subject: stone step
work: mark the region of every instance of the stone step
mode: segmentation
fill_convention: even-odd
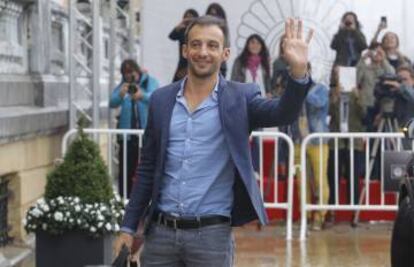
[[[55,131],[67,126],[68,122],[68,111],[66,107],[50,107],[44,108],[33,106],[14,106],[10,107],[0,107],[0,143],[11,141],[27,135],[36,135]]]

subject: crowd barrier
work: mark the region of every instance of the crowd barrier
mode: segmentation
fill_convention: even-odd
[[[338,210],[353,211],[369,210],[388,211],[396,211],[398,207],[394,202],[385,201],[384,182],[384,175],[381,170],[380,180],[380,202],[370,200],[370,176],[373,166],[373,161],[371,153],[373,140],[378,140],[379,154],[386,150],[387,141],[396,139],[397,150],[401,150],[401,141],[404,136],[399,133],[315,133],[308,136],[302,141],[300,153],[301,161],[299,166],[307,166],[309,159],[306,155],[306,151],[311,141],[315,140],[332,142],[330,147],[334,154],[335,182],[334,193],[334,204],[325,203],[321,196],[316,203],[307,202],[307,190],[300,190],[300,209],[301,219],[300,240],[306,239],[308,218],[307,213],[314,211],[327,210],[334,211]],[[281,210],[286,212],[286,236],[288,240],[292,239],[293,203],[293,194],[295,169],[294,156],[294,146],[291,138],[283,133],[262,131],[252,133],[251,137],[259,139],[259,155],[260,169],[258,177],[258,183],[267,211],[274,210]],[[349,144],[350,161],[349,166],[350,199],[354,199],[355,193],[360,196],[358,204],[351,201],[344,203],[339,198],[340,176],[338,169],[338,153],[340,140],[347,140]],[[83,129],[87,133],[96,136],[106,135],[111,144],[114,136],[123,136],[122,146],[127,147],[126,136],[131,135],[143,136],[143,130],[101,129]],[[353,155],[356,139],[364,141],[365,173],[364,179],[360,181],[354,177],[353,171],[355,164]],[[286,151],[288,155],[284,175],[279,172],[280,163],[279,154],[279,144],[286,143]],[[62,142],[62,153],[65,154],[70,139],[78,132],[74,129],[66,133]],[[300,168],[302,178],[300,187],[305,188],[311,176],[307,168]],[[268,141],[274,143],[272,157],[265,158],[264,146]],[[354,185],[357,182],[361,183],[362,192],[354,192]],[[114,146],[108,146],[108,158],[112,160]],[[320,196],[324,193],[321,182],[316,194]],[[110,168],[112,164],[108,164],[108,169],[112,176],[116,179],[115,171]],[[126,174],[127,164],[124,160],[124,174]],[[324,153],[320,144],[320,155]],[[139,138],[140,142],[139,146],[142,147],[142,138]],[[322,174],[320,176],[313,179],[322,179]],[[126,187],[122,190],[126,195]],[[322,160],[319,166],[322,170]],[[127,177],[124,175],[124,185]],[[124,148],[124,157],[126,152]]]
[[[372,171],[376,160],[381,159],[380,168],[383,164],[383,157],[378,157],[386,150],[391,149],[387,146],[394,146],[393,150],[402,150],[402,140],[405,136],[401,133],[315,133],[307,136],[303,141],[301,145],[301,188],[306,188],[310,176],[308,172],[308,168],[303,167],[308,165],[307,149],[312,140],[317,140],[321,155],[324,141],[332,142],[330,148],[333,152],[334,156],[334,203],[330,204],[323,200],[324,190],[322,181],[322,175],[312,178],[319,179],[319,187],[314,189],[314,194],[319,196],[317,201],[313,203],[307,201],[307,190],[301,190],[301,225],[300,240],[306,239],[308,215],[314,211],[333,211],[342,210],[355,211],[356,218],[360,211],[396,211],[398,207],[395,201],[386,201],[386,195],[395,195],[394,200],[398,198],[397,192],[385,192],[384,187],[384,174],[381,167],[379,177],[372,177]],[[349,192],[348,201],[340,201],[339,190],[339,155],[340,142],[346,141],[348,145],[347,153],[349,153]],[[364,166],[362,180],[358,177],[354,177],[355,160],[356,142],[362,142],[362,149],[361,153],[364,157],[363,162],[356,163]],[[371,182],[372,178],[379,179],[380,195],[379,199],[370,199]],[[355,183],[359,184],[361,190],[355,191]],[[355,193],[357,198],[360,201],[355,201]],[[322,168],[322,161],[319,167]]]
[[[272,139],[277,144],[282,141],[286,142],[289,151],[293,151],[293,144],[290,138],[285,134],[277,132],[253,132],[251,136],[259,139],[260,163],[259,181],[258,182],[262,196],[265,200],[265,207],[268,209],[281,209],[286,211],[286,222],[287,224],[286,237],[289,241],[292,237],[292,213],[293,191],[293,171],[289,171],[286,184],[287,185],[282,192],[287,192],[287,195],[281,196],[279,194],[280,190],[279,185],[278,160],[277,145],[275,145],[272,168],[274,171],[272,174],[268,175],[271,171],[267,172],[264,171],[263,156],[263,139]],[[112,142],[114,136],[123,136],[122,141],[123,139],[122,146],[125,148],[127,144],[127,135],[138,135],[140,142],[139,147],[142,147],[142,140],[143,130],[104,129],[84,129],[84,132],[90,134],[96,138],[100,138],[101,135],[107,135],[109,143]],[[62,143],[62,154],[64,155],[66,152],[68,144],[72,137],[77,133],[77,129],[72,129],[65,134]],[[113,150],[114,146],[111,145],[107,151],[108,159],[112,159],[114,154]],[[124,169],[123,184],[126,185],[126,176],[127,162],[125,160],[122,168]],[[108,164],[108,170],[112,177],[116,178],[116,171],[112,169],[112,164]],[[293,153],[289,153],[290,157],[288,163],[289,169],[293,170]],[[273,197],[264,197],[266,192],[273,192]],[[123,148],[124,156],[126,158],[126,149]],[[123,188],[124,195],[126,195],[126,188]],[[271,183],[274,188],[269,188]]]

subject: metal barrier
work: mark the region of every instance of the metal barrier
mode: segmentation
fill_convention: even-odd
[[[293,175],[294,171],[293,160],[293,143],[287,134],[276,132],[253,132],[251,136],[259,138],[260,164],[259,184],[262,197],[264,197],[266,189],[264,181],[263,158],[263,141],[265,138],[274,140],[275,144],[274,157],[273,179],[274,201],[272,202],[265,202],[265,208],[283,209],[286,210],[286,216],[287,226],[286,237],[289,241],[292,237],[292,220],[293,198]],[[278,161],[277,144],[282,140],[287,143],[287,146],[289,150],[289,158],[287,164],[288,177],[287,178],[287,196],[286,201],[278,202],[278,187],[279,175],[277,165],[278,167]],[[84,129],[84,132],[95,135],[100,135],[104,134],[109,137],[108,142],[112,142],[112,135],[123,135],[123,147],[125,148],[127,144],[126,136],[131,135],[137,135],[140,137],[143,135],[143,130],[106,129]],[[77,129],[72,129],[65,134],[62,141],[62,155],[66,154],[69,138],[77,133]],[[124,160],[123,168],[124,172],[123,181],[124,179],[124,185],[126,185],[126,170],[127,168],[126,161]],[[108,159],[111,159],[113,154],[112,149],[108,149]],[[114,176],[110,164],[108,164],[108,169],[112,177]],[[139,137],[140,142],[138,147],[142,147],[142,138]],[[124,186],[123,191],[124,195],[126,195],[126,186]],[[124,159],[126,156],[126,149],[123,149],[124,155]]]
[[[401,133],[315,133],[307,136],[303,141],[301,148],[301,188],[304,190],[301,190],[301,228],[300,239],[305,241],[307,228],[307,212],[319,210],[355,210],[353,211],[370,210],[395,211],[398,209],[397,205],[386,205],[384,199],[384,174],[381,169],[380,181],[381,183],[381,200],[379,204],[370,204],[370,197],[369,187],[370,179],[370,175],[372,171],[375,159],[371,153],[371,140],[374,140],[373,150],[376,151],[380,145],[380,152],[385,151],[386,142],[394,141],[397,150],[401,150],[401,140],[405,136]],[[333,139],[334,143],[334,151],[335,185],[334,189],[335,195],[335,204],[322,203],[322,197],[319,197],[318,203],[307,203],[307,193],[305,189],[307,185],[308,179],[307,171],[305,167],[307,163],[306,151],[310,141],[315,139],[319,140],[320,153],[322,154],[322,144],[325,139]],[[350,192],[350,203],[346,204],[339,204],[339,198],[338,186],[339,180],[338,165],[338,155],[339,147],[338,140],[349,140],[350,172],[349,170]],[[364,142],[365,170],[364,189],[359,198],[359,203],[354,203],[354,199],[356,192],[354,192],[354,182],[355,184],[354,169],[355,165],[354,158],[355,141],[359,139]],[[319,180],[318,196],[323,196],[322,179],[322,171],[320,177],[313,177]],[[320,166],[322,170],[322,160]]]
[[[294,157],[294,146],[292,141],[290,137],[284,133],[278,132],[252,132],[251,137],[255,137],[259,138],[260,150],[260,161],[259,159],[260,164],[259,183],[260,191],[264,200],[264,204],[266,208],[286,209],[286,239],[291,241],[292,237],[293,204],[293,186],[294,165],[293,161]],[[273,188],[274,192],[273,197],[274,202],[265,202],[265,193],[268,188],[265,188],[264,179],[263,160],[263,141],[265,138],[273,140],[275,145],[274,148],[274,158],[272,167],[273,175]],[[278,144],[280,143],[280,139],[287,143],[288,153],[287,172],[288,174],[286,182],[287,182],[287,196],[286,201],[280,202],[278,200],[278,189],[280,176],[278,172],[278,165],[279,161],[278,156]]]

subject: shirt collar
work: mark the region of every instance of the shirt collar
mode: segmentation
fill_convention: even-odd
[[[177,94],[177,99],[184,97],[183,92],[184,94],[184,87],[188,77],[187,76],[181,81],[180,85],[180,89]],[[211,96],[214,101],[217,101],[218,99],[218,86],[220,77],[218,75],[217,80],[217,81],[215,85],[212,94],[211,92]]]

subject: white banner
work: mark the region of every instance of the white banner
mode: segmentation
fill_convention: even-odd
[[[376,30],[382,16],[386,16],[388,21],[388,30],[399,34],[401,51],[411,59],[414,54],[414,40],[409,38],[408,26],[414,24],[414,16],[409,17],[409,10],[414,10],[414,2],[406,0],[363,0],[275,0],[218,0],[225,10],[229,26],[231,45],[231,57],[228,63],[228,72],[227,77],[229,77],[233,60],[241,51],[248,36],[253,33],[258,33],[263,37],[267,44],[273,60],[277,57],[279,40],[284,30],[284,20],[290,16],[303,18],[306,33],[310,27],[316,30],[310,49],[310,60],[312,64],[314,79],[328,84],[331,66],[335,53],[330,47],[330,43],[334,34],[338,29],[341,16],[347,11],[354,11],[358,16],[364,33],[369,43]],[[203,16],[208,5],[214,1],[200,0],[142,0],[142,7],[141,64],[164,85],[171,81],[178,62],[178,42],[171,41],[167,36],[180,21],[185,10],[192,7]]]

